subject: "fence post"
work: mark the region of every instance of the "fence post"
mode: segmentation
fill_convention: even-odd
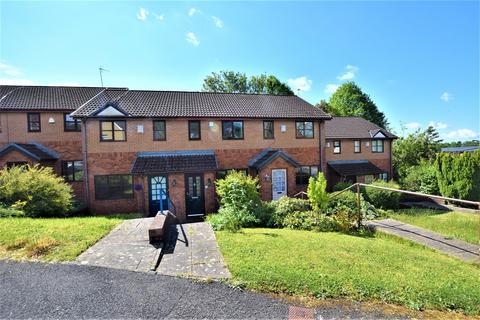
[[[360,186],[358,183],[356,186],[357,208],[357,220],[358,218],[357,224],[358,228],[360,228],[362,219],[361,206],[360,190]]]

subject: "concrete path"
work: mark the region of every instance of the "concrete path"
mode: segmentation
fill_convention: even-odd
[[[468,262],[475,262],[480,263],[480,246],[471,244],[461,240],[446,238],[442,235],[419,227],[414,226],[392,219],[385,219],[383,220],[367,222],[367,225],[372,226],[381,231],[401,237],[429,247]]]
[[[148,228],[153,220],[153,218],[139,218],[125,221],[113,230],[106,236],[75,259],[78,264],[106,267],[136,271],[148,272],[156,263],[160,254],[161,247],[149,244],[148,233]]]
[[[203,278],[230,278],[231,275],[227,268],[222,255],[217,244],[214,232],[209,224],[204,222],[198,222],[189,224],[177,225],[170,233],[171,239],[162,249],[159,266],[156,270],[159,274],[178,276],[196,277]]]

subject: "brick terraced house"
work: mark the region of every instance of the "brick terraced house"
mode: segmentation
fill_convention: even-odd
[[[296,96],[286,96],[169,91],[146,91],[123,88],[12,86],[0,86],[0,167],[29,163],[38,163],[51,166],[71,184],[78,199],[86,203],[94,214],[129,212],[142,212],[152,216],[161,208],[174,207],[179,221],[216,211],[218,205],[213,183],[234,168],[259,177],[261,197],[265,200],[274,200],[286,195],[291,196],[306,189],[308,178],[324,171],[331,185],[342,180],[363,181],[391,176],[391,141],[395,136],[361,118],[333,118]],[[361,152],[356,152],[359,140]]]

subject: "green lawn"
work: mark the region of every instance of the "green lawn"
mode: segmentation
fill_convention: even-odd
[[[136,217],[136,215],[105,216],[92,217],[64,218],[0,218],[0,258],[9,258],[19,260],[23,259],[47,261],[72,261],[81,253],[96,242],[126,218]]]
[[[404,210],[399,210],[394,214],[390,215],[391,218],[410,224],[425,228],[449,237],[460,239],[475,244],[480,244],[480,214],[457,212],[448,212],[435,210],[421,209],[408,209]]]
[[[239,282],[248,288],[261,291],[319,298],[344,298],[356,300],[377,300],[404,305],[414,309],[456,310],[469,314],[480,314],[480,266],[462,262],[402,239],[378,233],[370,237],[364,237],[335,233],[321,233],[283,229],[245,229],[240,233],[216,232],[219,244],[235,282]]]

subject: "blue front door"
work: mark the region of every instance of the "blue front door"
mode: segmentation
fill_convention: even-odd
[[[164,210],[168,210],[168,197],[167,180],[167,176],[149,176],[149,208],[150,216],[155,216],[159,210],[163,209]]]

